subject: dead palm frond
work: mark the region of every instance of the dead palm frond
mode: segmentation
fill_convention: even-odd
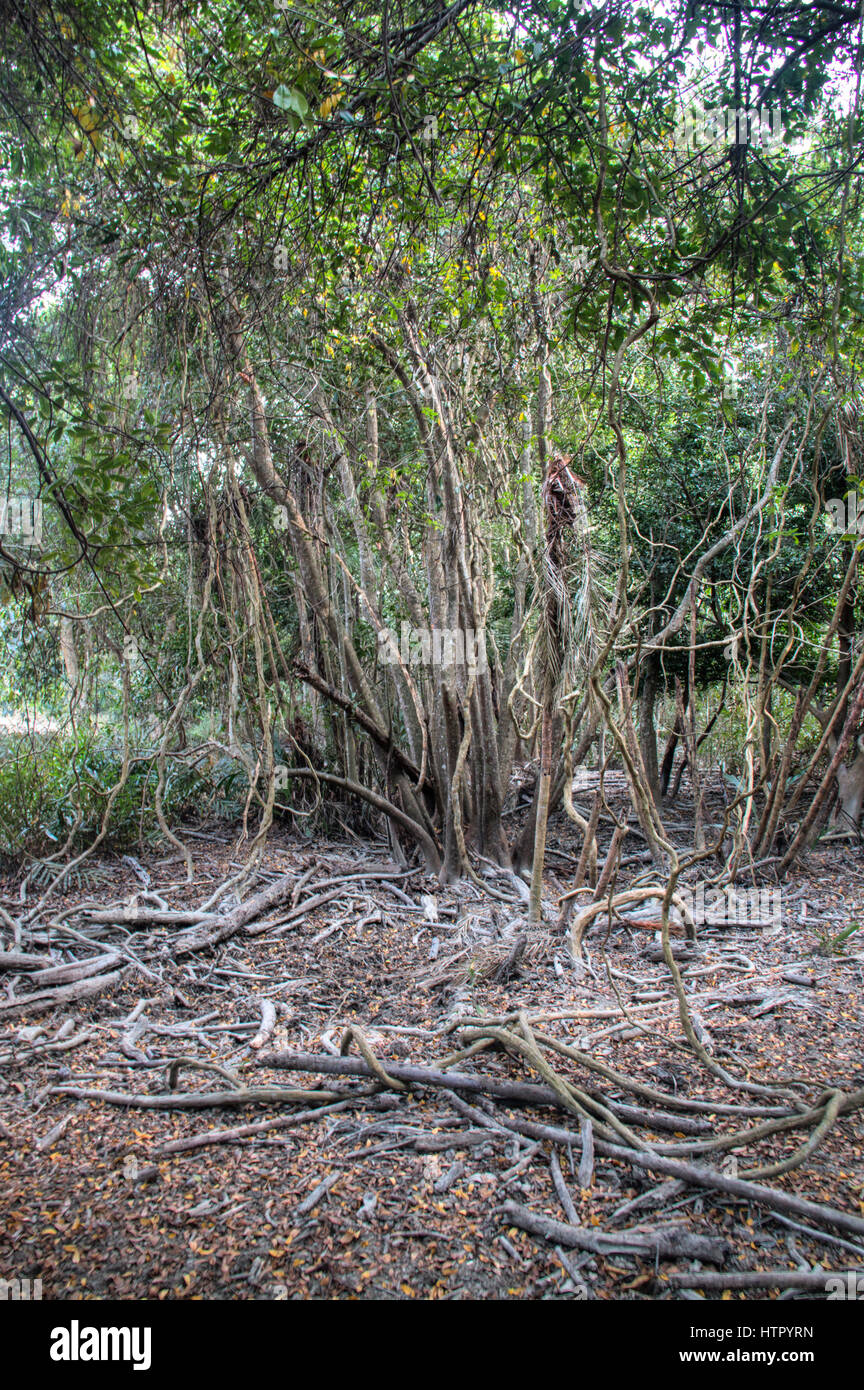
[[[594,548],[584,490],[584,481],[570,470],[570,455],[555,455],[549,463],[542,491],[545,531],[542,579],[537,591],[537,641],[535,651],[535,670],[539,702],[543,708],[565,708],[577,693],[595,659],[607,601],[604,557]]]
[[[590,524],[584,497],[584,483],[569,469],[570,457],[558,454],[547,465],[542,492],[545,540],[542,581],[537,590],[538,623],[535,653],[535,681],[542,714],[541,737],[541,772],[538,798],[529,918],[533,924],[541,921],[542,875],[552,767],[553,720],[557,711],[564,710],[578,692],[579,680],[593,666],[596,650],[594,615],[595,569],[591,547]]]

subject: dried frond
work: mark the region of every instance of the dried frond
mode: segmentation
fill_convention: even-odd
[[[551,706],[564,704],[574,694],[580,677],[593,663],[597,645],[596,636],[598,611],[603,607],[603,558],[592,548],[590,520],[584,497],[584,481],[570,470],[570,456],[558,454],[550,461],[542,489],[545,529],[542,587],[537,599],[539,611],[537,651],[540,701]]]

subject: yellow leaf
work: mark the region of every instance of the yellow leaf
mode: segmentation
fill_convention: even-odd
[[[340,103],[344,94],[341,92],[336,92],[331,94],[323,100],[319,108],[319,113],[322,118],[326,119],[336,108]]]

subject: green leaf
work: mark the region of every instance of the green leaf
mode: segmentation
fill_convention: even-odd
[[[303,119],[308,117],[310,109],[307,100],[298,89],[281,85],[274,90],[273,101],[276,106],[282,110],[292,111]]]

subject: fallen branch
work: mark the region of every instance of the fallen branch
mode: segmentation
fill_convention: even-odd
[[[106,974],[55,989],[37,992],[25,997],[0,1002],[0,1017],[10,1017],[19,1013],[38,1013],[47,1011],[68,1003],[90,997],[114,985],[123,977],[125,969]]]
[[[502,1213],[505,1219],[518,1228],[557,1244],[598,1254],[626,1253],[651,1258],[691,1258],[722,1264],[729,1254],[729,1244],[722,1239],[695,1235],[678,1228],[661,1231],[614,1233],[570,1225],[539,1214],[520,1204],[509,1202],[503,1205]]]
[[[95,924],[121,924],[126,927],[181,926],[191,926],[219,920],[215,914],[198,910],[161,910],[127,905],[121,908],[111,909],[98,909],[86,908],[82,910],[89,921]]]
[[[175,959],[217,944],[230,938],[247,924],[283,902],[292,892],[296,879],[293,874],[286,874],[224,916],[211,919],[207,930],[202,932],[194,929],[187,936],[181,935],[173,951]]]
[[[451,1150],[458,1150],[492,1142],[493,1134],[487,1129],[480,1130],[463,1130],[452,1133],[422,1135],[412,1142],[416,1152],[423,1153],[445,1152]]]
[[[63,985],[99,974],[119,964],[122,957],[112,952],[87,960],[68,963],[39,970],[31,976],[32,983],[42,985]]]
[[[324,1104],[286,1116],[277,1116],[261,1121],[225,1129],[209,1131],[183,1139],[169,1141],[159,1147],[156,1153],[160,1156],[168,1156],[196,1150],[203,1147],[234,1142],[274,1130],[289,1129],[319,1118],[354,1107],[361,1101],[368,1098],[371,1092],[362,1090],[332,1104]]]
[[[300,1217],[308,1215],[323,1198],[336,1184],[343,1175],[340,1171],[328,1175],[323,1181],[319,1183],[307,1197],[296,1207],[294,1215]]]
[[[44,1135],[36,1141],[36,1148],[38,1152],[43,1152],[51,1147],[62,1135],[73,1117],[74,1112],[70,1111]]]
[[[767,1271],[720,1273],[711,1272],[697,1273],[673,1273],[661,1276],[662,1280],[677,1288],[736,1289],[761,1288],[800,1289],[827,1292],[828,1280],[841,1278],[845,1283],[849,1277],[857,1281],[860,1272],[818,1272],[775,1270]]]
[[[252,936],[258,935],[271,929],[274,936],[281,935],[311,911],[328,903],[343,894],[343,888],[335,888],[328,892],[316,894],[295,907],[279,922],[268,922],[245,927],[246,934]]]
[[[84,1100],[92,1100],[123,1107],[153,1109],[205,1109],[269,1103],[274,1104],[289,1104],[320,1100],[325,1102],[333,1099],[333,1091],[294,1090],[275,1087],[242,1088],[224,1092],[196,1092],[181,1094],[174,1093],[150,1095],[109,1091],[79,1087],[69,1084],[62,1084],[50,1089],[49,1094],[65,1094]]]
[[[864,1235],[864,1220],[838,1209],[744,1180],[732,1178],[713,1169],[705,1168],[643,1151],[633,1151],[601,1141],[595,1141],[596,1151],[603,1156],[620,1160],[636,1168],[667,1175],[696,1186],[725,1193],[768,1208],[805,1218],[813,1222],[831,1225],[859,1236]],[[561,1144],[568,1148],[579,1142],[579,1137],[569,1130],[526,1120],[508,1117],[500,1122],[516,1133]]]
[[[553,1147],[549,1156],[551,1172],[556,1193],[570,1225],[577,1226],[581,1224],[570,1194],[563,1176],[557,1154]]]
[[[550,1087],[536,1083],[501,1080],[480,1074],[447,1071],[388,1061],[384,1071],[395,1080],[412,1084],[489,1095],[502,1102],[565,1108],[556,1092]],[[377,1075],[376,1070],[362,1059],[350,1057],[335,1057],[324,1054],[313,1055],[289,1052],[261,1054],[260,1065],[269,1068],[370,1078]],[[597,1102],[623,1118],[655,1128],[663,1127],[678,1132],[702,1133],[702,1122],[683,1120],[676,1116],[640,1109],[604,1099]]]
[[[0,951],[0,971],[22,971],[37,970],[46,965],[45,957],[14,951]]]
[[[571,931],[571,949],[575,959],[581,959],[581,943],[585,932],[596,917],[632,903],[640,903],[650,899],[664,899],[666,890],[663,886],[624,890],[612,897],[611,902],[605,898],[592,903],[582,910],[573,923]],[[683,918],[682,927],[686,938],[695,943],[696,931],[694,918],[685,900],[678,893],[673,892],[671,900]],[[570,895],[565,895],[559,899],[559,904],[564,904]],[[636,925],[624,919],[623,925]],[[679,925],[670,921],[670,929]]]
[[[270,1040],[276,1025],[277,1016],[275,1006],[270,999],[261,999],[261,1025],[259,1031],[250,1043],[250,1047],[256,1051],[261,1049]]]

